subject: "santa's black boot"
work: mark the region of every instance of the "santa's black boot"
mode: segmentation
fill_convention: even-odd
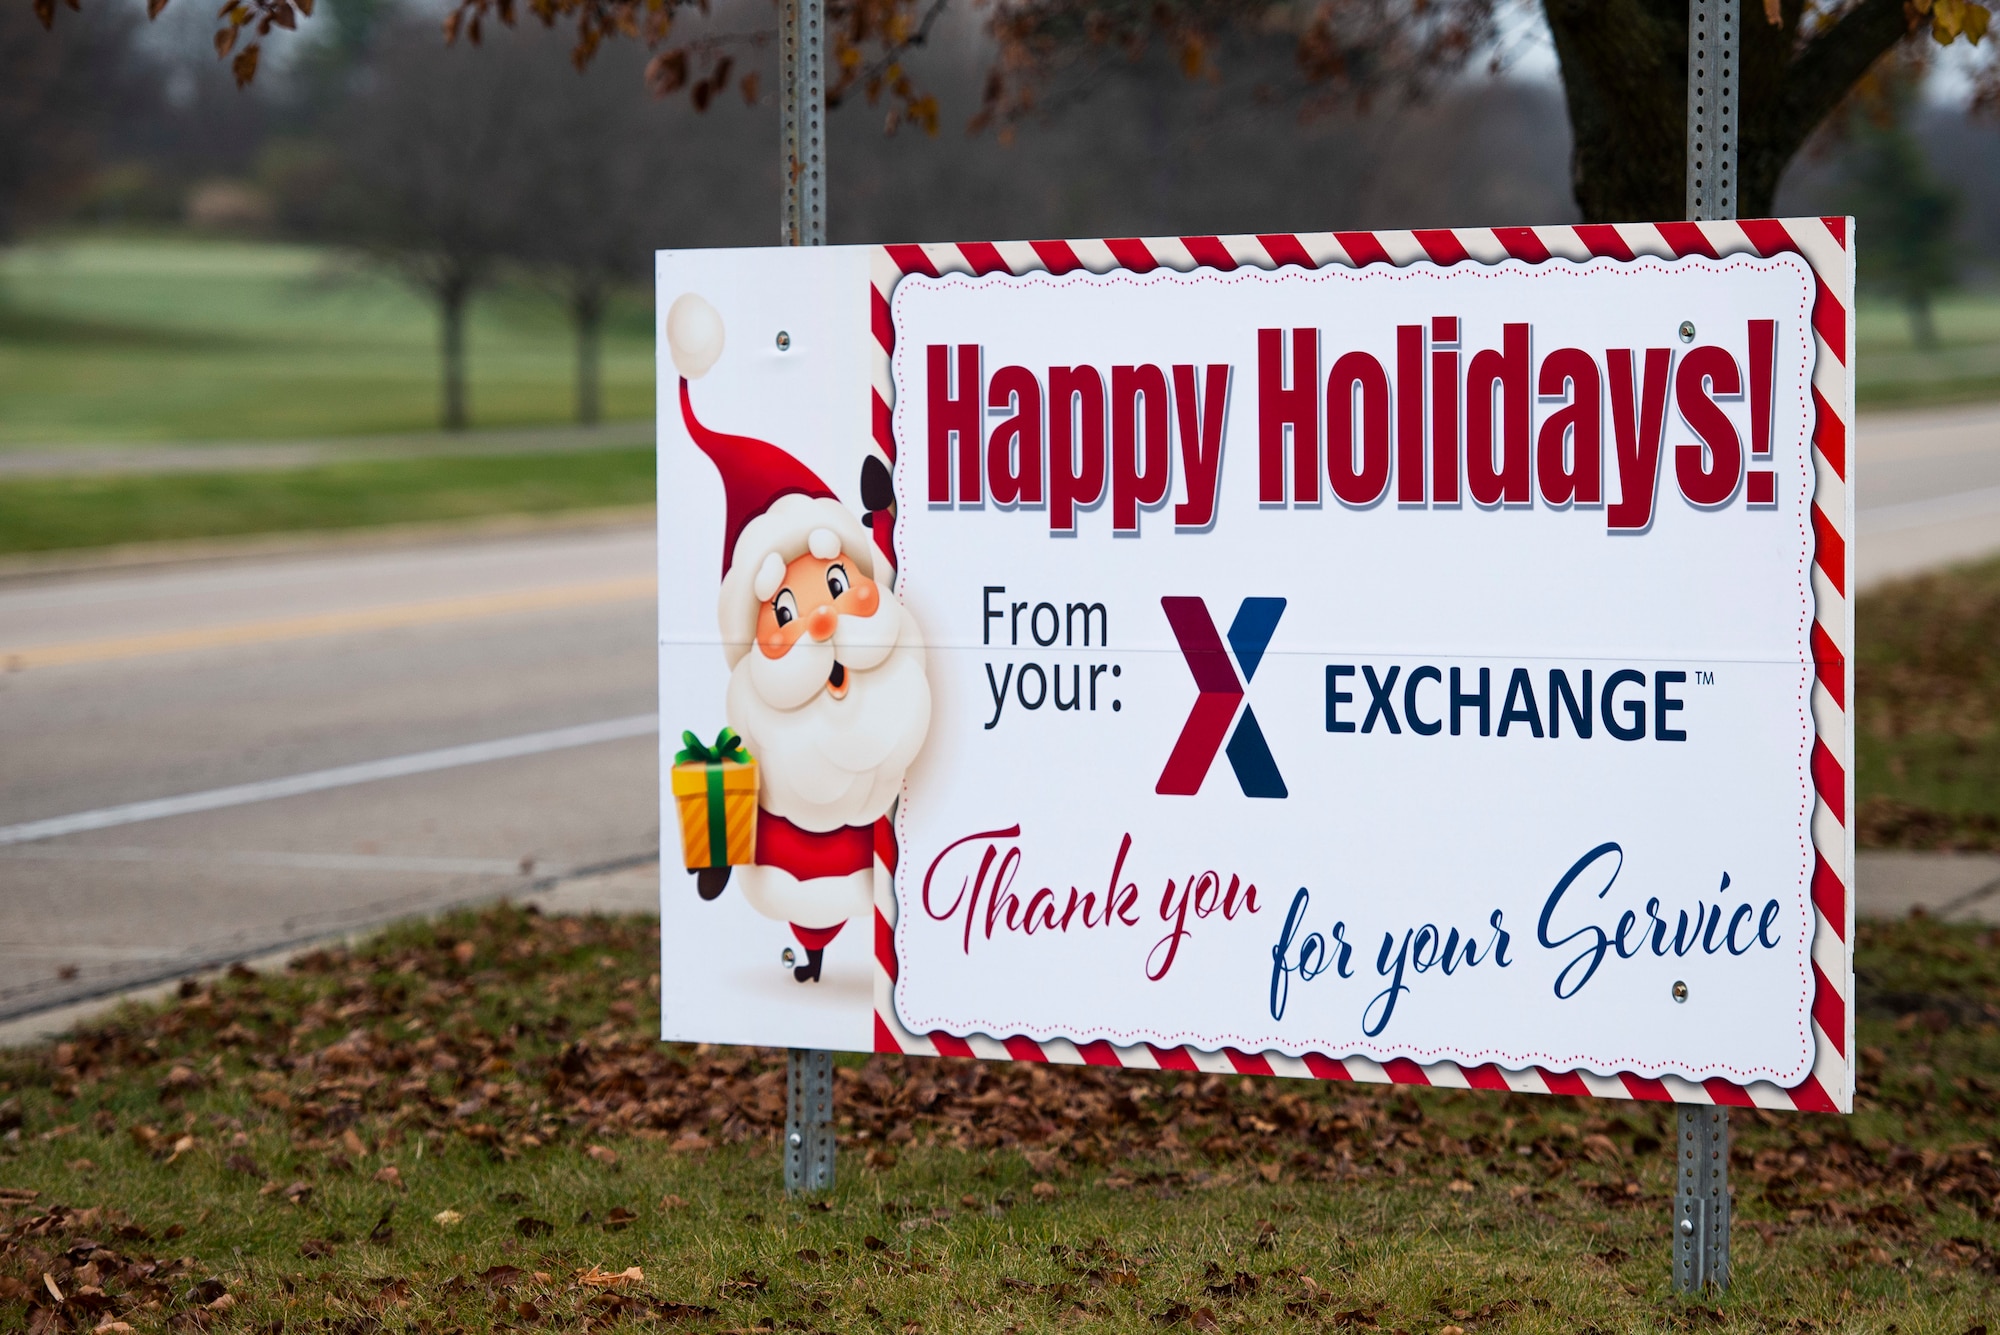
[[[730,878],[731,868],[726,866],[696,869],[695,873],[698,893],[702,900],[711,901],[718,897],[726,887]]]
[[[795,979],[802,983],[810,981],[815,982],[820,980],[824,948],[809,948],[806,952],[807,960],[805,964],[795,967],[794,972]]]

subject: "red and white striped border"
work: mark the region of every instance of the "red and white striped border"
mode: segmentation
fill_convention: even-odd
[[[1568,261],[1798,253],[1816,273],[1813,447],[1816,481],[1811,520],[1816,542],[1812,581],[1815,598],[1812,776],[1817,796],[1811,825],[1816,862],[1812,879],[1815,1063],[1798,1086],[1661,1078],[1419,1062],[1171,1048],[910,1033],[895,1016],[894,871],[898,852],[890,820],[878,825],[875,933],[875,1051],[884,1052],[1389,1083],[1814,1111],[1852,1111],[1851,903],[1853,772],[1847,701],[1852,697],[1852,614],[1847,592],[1853,513],[1851,466],[1853,310],[1852,219],[1828,217],[1803,219],[914,245],[877,247],[872,263],[873,447],[894,465],[891,305],[894,286],[907,274],[1047,273],[1301,267]],[[885,524],[875,537],[893,565],[893,542]]]

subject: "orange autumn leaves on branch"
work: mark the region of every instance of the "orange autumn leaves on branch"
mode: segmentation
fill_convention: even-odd
[[[1255,7],[1236,0],[988,0],[980,6],[997,49],[972,129],[1029,115],[1066,70],[1110,54],[1137,58],[1157,44],[1169,52],[1189,80],[1216,77],[1215,53],[1234,39],[1274,37],[1294,43],[1298,74],[1312,91],[1307,107],[1345,100],[1363,104],[1380,92],[1414,93],[1457,71],[1496,38],[1498,0],[1279,0]],[[583,70],[608,38],[637,41],[652,53],[645,79],[659,97],[686,91],[698,110],[733,86],[753,105],[761,92],[758,71],[735,74],[742,57],[774,43],[775,24],[676,38],[676,17],[693,8],[703,20],[712,17],[709,0],[525,0],[526,13],[546,26],[574,25],[573,64]],[[826,0],[831,107],[859,89],[871,104],[890,98],[889,131],[908,121],[936,133],[938,99],[916,86],[903,62],[910,51],[923,44],[950,0]],[[313,14],[314,0],[225,0],[217,13],[216,48],[243,87],[255,79],[262,39]],[[1926,28],[1939,45],[1981,42],[1991,22],[1990,8],[1974,0],[1891,0],[1900,7],[1906,33]],[[1769,27],[1797,32],[1801,49],[1860,10],[1885,8],[1881,0],[1760,0]],[[445,39],[479,41],[487,20],[516,24],[522,0],[459,0],[443,22]],[[1607,24],[1641,30],[1682,5],[1679,0],[1605,0],[1599,8]],[[1978,100],[1991,106],[2000,100],[1990,66],[1978,79]],[[58,0],[31,0],[44,27],[52,26]],[[170,0],[147,0],[149,17],[156,17]],[[1559,34],[1557,56],[1568,60]]]
[[[686,92],[697,110],[704,110],[733,85],[749,104],[758,101],[762,76],[754,69],[735,76],[740,60],[775,43],[775,23],[719,32],[706,30],[685,38],[676,33],[676,20],[692,9],[703,20],[712,16],[707,0],[526,0],[526,15],[553,29],[558,23],[574,25],[573,63],[582,71],[607,39],[639,41],[652,53],[644,77],[656,97]],[[824,19],[830,40],[827,98],[832,107],[859,89],[872,105],[886,95],[892,100],[891,127],[906,120],[934,133],[937,127],[938,100],[917,88],[902,65],[903,54],[926,41],[947,0],[828,0]],[[479,42],[484,26],[494,19],[511,27],[521,16],[517,0],[461,0],[444,21],[445,40]]]

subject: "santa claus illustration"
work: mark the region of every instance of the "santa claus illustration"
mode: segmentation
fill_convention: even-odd
[[[723,573],[717,610],[722,646],[731,669],[724,714],[759,766],[754,866],[704,868],[695,873],[701,899],[715,900],[734,878],[749,905],[762,915],[788,924],[805,956],[793,971],[799,983],[819,981],[825,948],[849,919],[871,912],[878,822],[884,822],[927,735],[931,705],[920,629],[891,589],[877,582],[877,550],[866,527],[813,471],[773,443],[710,430],[695,415],[689,385],[710,369],[722,352],[723,326],[717,311],[697,294],[685,294],[672,305],[665,323],[686,430],[721,473],[726,502]],[[886,480],[877,461],[862,486],[871,508],[886,509]]]

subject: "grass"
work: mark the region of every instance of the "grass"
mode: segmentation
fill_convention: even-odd
[[[31,478],[0,483],[0,553],[18,553],[124,543],[308,529],[327,530],[405,522],[454,520],[501,513],[530,514],[572,509],[650,504],[655,495],[653,451],[638,448],[489,456],[439,456],[341,463],[282,470],[144,475],[77,475]]]
[[[1911,408],[2000,398],[2000,291],[1965,288],[1945,295],[1934,306],[1940,347],[1919,349],[1912,338],[1906,313],[1900,305],[1864,296],[1857,306],[1857,401],[1863,409]]]
[[[78,235],[0,250],[0,448],[29,444],[295,438],[430,430],[438,422],[439,380],[435,315],[423,299],[386,277],[309,246],[175,237]],[[476,297],[468,336],[471,413],[476,426],[561,424],[573,414],[573,344],[564,314],[552,296],[515,284]],[[617,302],[607,322],[603,361],[606,418],[644,418],[654,411],[650,296],[641,290]]]
[[[1864,926],[1858,945],[1863,1092],[1854,1118],[1736,1113],[1734,1288],[1696,1305],[1667,1292],[1670,1111],[1659,1106],[1208,1076],[913,1059],[846,1060],[839,1070],[840,1184],[826,1199],[788,1202],[778,1190],[783,1061],[771,1052],[672,1047],[654,1042],[658,926],[648,919],[544,919],[504,908],[391,932],[361,949],[310,956],[284,975],[222,977],[53,1045],[0,1056],[0,1275],[0,1330],[322,1331],[337,1335],[587,1329],[969,1331],[1358,1328],[1414,1332],[1693,1330],[1961,1335],[2000,1319],[2000,1122],[1991,1075],[2000,1059],[2000,950],[1993,934],[1926,921]]]
[[[298,438],[426,430],[437,421],[438,385],[435,315],[419,297],[385,277],[309,246],[180,237],[83,234],[15,247],[0,257],[0,446],[73,442]],[[2000,397],[2000,294],[1968,289],[1945,296],[1936,309],[1942,349],[1917,350],[1900,306],[1865,298],[1858,308],[1858,395],[1863,406],[1884,408]],[[470,335],[471,401],[476,425],[553,425],[571,416],[572,343],[561,308],[547,293],[512,284],[476,298]],[[644,418],[653,412],[653,340],[648,295],[637,290],[613,309],[604,346],[605,412],[609,418]]]
[[[1857,600],[1857,788],[1861,801],[1856,835],[1863,844],[1881,847],[1936,848],[2000,848],[2000,561],[1990,561],[1900,581],[1863,595]]]

